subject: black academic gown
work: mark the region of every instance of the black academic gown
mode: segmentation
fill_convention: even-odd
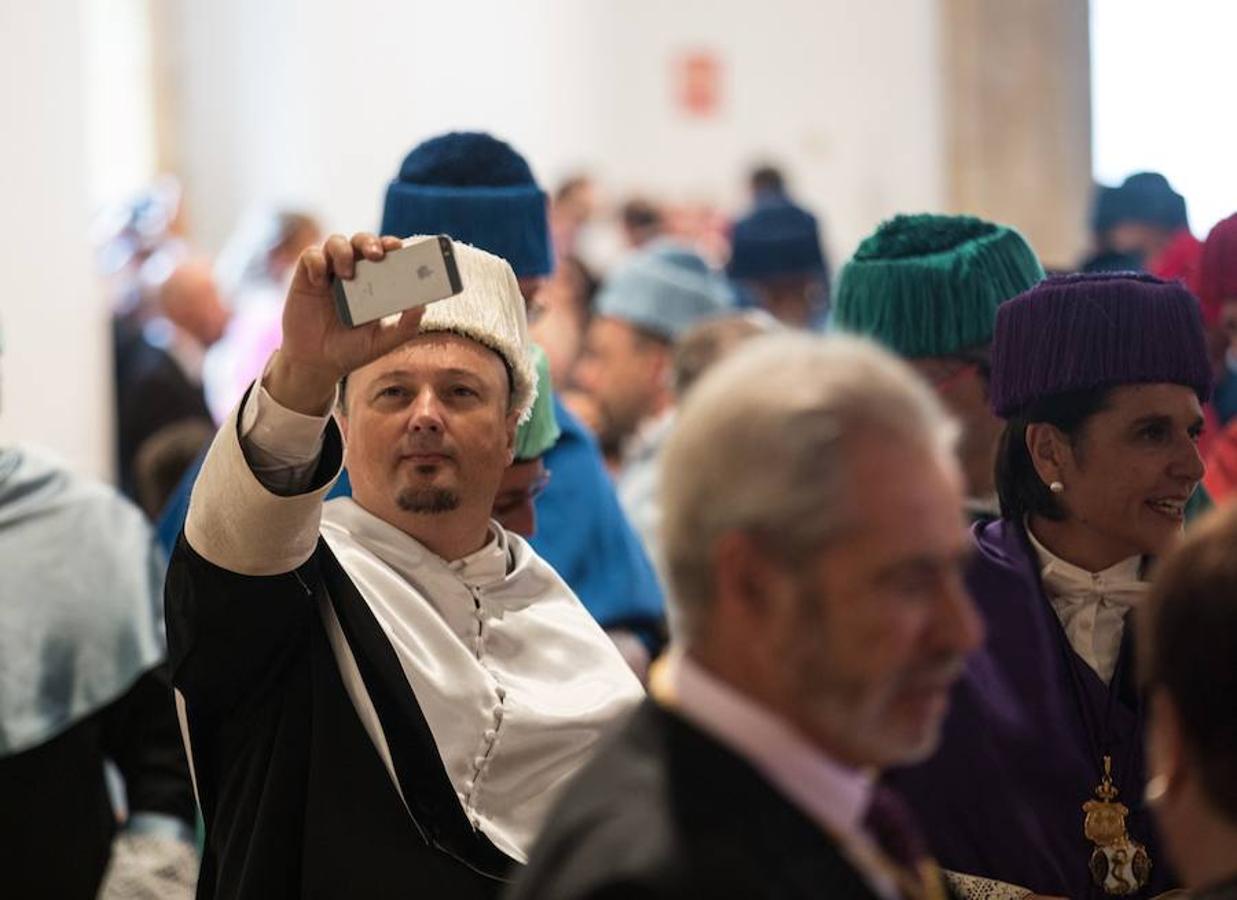
[[[742,759],[656,701],[646,700],[567,789],[507,900],[599,900],[603,898],[734,898],[876,900],[876,896],[827,835]]]
[[[134,813],[157,813],[182,822],[185,829],[191,829],[195,816],[193,795],[170,690],[162,665],[140,676],[124,695],[39,745],[0,760],[0,897],[92,900],[96,896],[104,876],[118,824],[105,779],[104,761],[113,760],[123,778],[128,809]]]
[[[380,624],[322,539],[308,562],[290,573],[266,577],[239,575],[214,566],[196,553],[182,536],[171,560],[165,592],[173,685],[183,694],[192,755],[207,835],[197,896],[228,898],[488,898],[496,895],[513,863],[469,823],[447,775],[428,726]],[[407,808],[348,697],[320,612],[322,602],[333,607],[387,737]],[[325,459],[339,454],[338,436],[328,439]]]
[[[117,461],[120,487],[130,497],[137,497],[135,460],[144,442],[166,427],[186,420],[197,420],[213,426],[202,386],[191,381],[173,357],[164,350],[149,343],[138,330],[118,326],[116,330]]]

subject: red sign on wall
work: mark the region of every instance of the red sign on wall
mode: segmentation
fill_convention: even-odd
[[[705,118],[714,116],[720,107],[722,98],[722,63],[713,51],[698,50],[684,53],[674,60],[675,93],[677,105],[687,114],[694,117]]]

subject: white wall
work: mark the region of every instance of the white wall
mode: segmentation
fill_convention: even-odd
[[[0,444],[33,443],[52,449],[81,470],[109,477],[112,451],[110,366],[106,309],[93,277],[87,234],[88,220],[79,7],[77,0],[41,0],[37,3],[0,4],[0,32],[5,38],[5,52],[0,55],[0,83],[5,84],[5,138],[0,143],[0,266],[5,286],[0,293],[0,328],[3,332],[3,351],[0,355]]]
[[[181,1],[177,39],[183,42],[181,136],[192,223],[207,246],[216,249],[247,204],[297,199],[322,213],[330,227],[343,230],[377,226],[383,190],[407,149],[424,137],[452,128],[484,128],[509,139],[529,157],[540,178],[548,183],[581,166],[596,171],[619,187],[739,204],[742,174],[755,158],[769,157],[785,164],[802,199],[825,215],[834,258],[849,252],[880,218],[902,208],[940,206],[944,188],[935,0],[722,0],[551,0],[370,3],[367,18],[327,0]],[[673,105],[670,66],[675,54],[696,47],[718,53],[725,66],[725,101],[720,115],[705,122],[684,117]]]
[[[1114,185],[1135,171],[1159,170],[1186,199],[1193,232],[1203,238],[1216,222],[1237,211],[1237,167],[1233,166],[1237,135],[1237,117],[1233,113],[1233,39],[1237,32],[1237,4],[1223,0],[1178,0],[1170,5],[1148,0],[1092,0],[1091,9],[1094,168],[1097,181]]]
[[[597,4],[603,24],[596,30],[600,99],[607,109],[596,150],[601,167],[620,184],[683,196],[713,196],[733,207],[743,204],[742,177],[754,160],[767,157],[784,165],[800,199],[825,217],[833,260],[840,261],[883,218],[901,210],[940,207],[944,191],[942,103],[934,0],[784,0],[713,2],[709,0],[641,1]],[[697,47],[709,49],[724,61],[723,107],[714,119],[696,120],[680,115],[671,103],[668,69],[675,54]]]
[[[383,193],[408,149],[425,137],[455,127],[486,129],[513,140],[542,172],[598,149],[585,137],[591,130],[587,79],[579,76],[582,54],[572,46],[587,17],[586,3],[388,2],[367,4],[368,18],[326,0],[268,0],[260,4],[231,0],[208,3],[181,2],[178,38],[182,43],[181,145],[193,227],[208,247],[217,248],[240,213],[250,205],[295,200],[322,213],[329,227],[344,230],[378,227]]]
[[[332,229],[376,228],[386,184],[413,143],[449,128],[483,128],[510,139],[548,185],[581,166],[595,170],[621,190],[639,189],[739,206],[743,171],[758,157],[784,163],[801,198],[825,216],[833,258],[838,261],[881,218],[900,208],[941,206],[944,182],[936,0],[672,0],[388,0],[348,8],[327,0],[150,0],[157,21],[158,95],[172,99],[168,166],[186,179],[188,225],[205,250],[216,251],[247,208],[288,201],[317,210]],[[0,298],[4,351],[0,363],[0,442],[27,441],[49,446],[85,471],[110,476],[112,446],[107,311],[95,281],[87,238],[91,166],[106,161],[106,153],[91,153],[84,71],[83,10],[108,14],[105,0],[44,0],[0,5],[0,32],[7,38],[0,75],[7,87],[7,139],[0,143],[0,245],[7,284]],[[674,106],[670,65],[677,54],[697,47],[717,54],[724,64],[723,108],[704,122],[683,116]]]

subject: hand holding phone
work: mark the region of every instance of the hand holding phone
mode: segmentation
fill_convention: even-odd
[[[444,235],[407,239],[400,248],[389,251],[379,260],[361,259],[357,261],[351,278],[335,277],[332,287],[339,318],[346,326],[355,327],[459,294],[463,288],[455,257],[451,239]]]
[[[424,308],[414,308],[397,315],[351,327],[341,322],[333,290],[337,279],[351,280],[360,262],[379,263],[389,253],[400,251],[406,242],[394,237],[379,237],[369,233],[357,233],[350,238],[337,234],[330,236],[321,247],[310,247],[301,254],[286,298],[282,320],[283,342],[269,365],[263,384],[275,400],[285,407],[307,415],[320,415],[329,410],[339,378],[382,356],[417,336]]]

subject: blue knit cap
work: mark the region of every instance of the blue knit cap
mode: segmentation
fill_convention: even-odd
[[[732,254],[726,271],[732,279],[758,281],[781,276],[808,275],[825,275],[826,267],[821,247],[818,223],[813,215],[795,204],[783,195],[771,195],[761,199],[749,214],[735,223],[732,233]]]
[[[621,320],[672,341],[702,319],[726,312],[735,306],[735,298],[725,280],[712,270],[706,261],[690,248],[669,239],[655,242],[626,261],[604,283],[595,302],[597,315]]]
[[[1172,188],[1165,176],[1155,172],[1143,172],[1130,175],[1119,187],[1098,187],[1092,213],[1092,227],[1095,232],[1101,233],[1125,222],[1137,222],[1172,230],[1188,228],[1187,206],[1184,198]]]
[[[506,259],[518,277],[536,277],[551,274],[553,267],[547,215],[547,196],[539,187],[526,160],[508,144],[483,132],[451,132],[422,142],[405,157],[398,176],[387,188],[381,232],[403,238],[417,234],[442,233]]]

